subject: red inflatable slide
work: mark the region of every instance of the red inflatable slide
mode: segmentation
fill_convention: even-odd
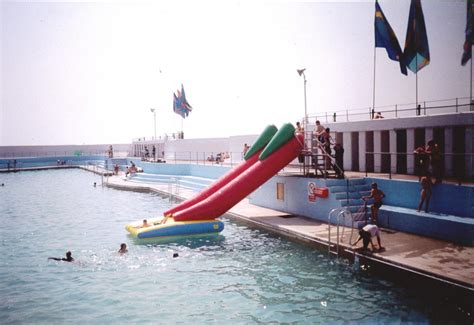
[[[181,204],[165,213],[165,215],[170,215],[177,221],[212,220],[222,215],[239,202],[276,174],[299,155],[303,147],[303,134],[298,134],[293,136],[294,129],[290,124],[291,128],[286,126],[286,133],[291,135],[285,143],[276,145],[268,144],[271,153],[265,156],[263,160],[253,160],[259,154],[256,154],[237,167],[238,171],[220,183],[210,191],[204,190],[204,195],[198,194],[198,196]]]

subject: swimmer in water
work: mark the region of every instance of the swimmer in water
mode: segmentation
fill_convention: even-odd
[[[66,258],[60,258],[50,257],[47,259],[51,259],[56,261],[60,261],[73,262],[74,260],[73,256],[72,258],[72,254],[69,250],[66,254]]]
[[[142,226],[141,227],[143,228],[151,226],[150,225],[149,223],[148,225],[147,219],[144,219],[143,222]]]
[[[124,243],[123,242],[120,246],[120,248],[118,252],[119,254],[123,254],[128,252],[127,245]]]

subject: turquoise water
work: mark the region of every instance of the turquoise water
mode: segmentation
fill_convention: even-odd
[[[47,171],[0,174],[0,183],[6,183],[0,190],[0,239],[0,323],[162,323],[288,323],[407,322],[426,323],[431,322],[468,321],[470,317],[465,310],[435,293],[421,295],[418,291],[392,283],[362,270],[357,270],[346,262],[329,259],[325,253],[225,220],[225,230],[218,236],[154,245],[139,245],[128,237],[123,225],[131,221],[159,215],[171,205],[168,200],[157,195],[116,190],[92,185],[100,182],[100,177],[82,170],[51,170]],[[50,256],[63,257],[67,250],[72,251],[75,263],[56,262],[46,259]],[[122,257],[116,253],[121,242],[126,242],[130,252]],[[173,258],[173,253],[179,253],[179,258]]]

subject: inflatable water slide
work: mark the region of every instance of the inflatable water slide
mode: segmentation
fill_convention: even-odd
[[[223,230],[223,223],[215,219],[222,215],[268,180],[298,156],[303,148],[303,134],[295,134],[295,130],[292,124],[288,123],[283,125],[279,130],[273,125],[268,126],[255,142],[246,154],[243,161],[205,189],[193,197],[164,212],[164,217],[153,221],[149,226],[143,227],[142,222],[134,222],[125,227],[133,236],[139,238],[147,238],[196,235],[200,234],[217,233]]]

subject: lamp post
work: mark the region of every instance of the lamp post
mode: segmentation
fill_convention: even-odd
[[[305,68],[303,69],[298,69],[297,71],[300,76],[303,76],[304,80],[304,107],[305,111],[304,118],[304,127],[305,133],[307,130],[308,118],[307,113],[307,109],[306,90],[306,84],[307,82],[304,71],[306,70]]]
[[[156,109],[152,108],[150,108],[150,110],[154,115],[154,140],[156,140]]]

